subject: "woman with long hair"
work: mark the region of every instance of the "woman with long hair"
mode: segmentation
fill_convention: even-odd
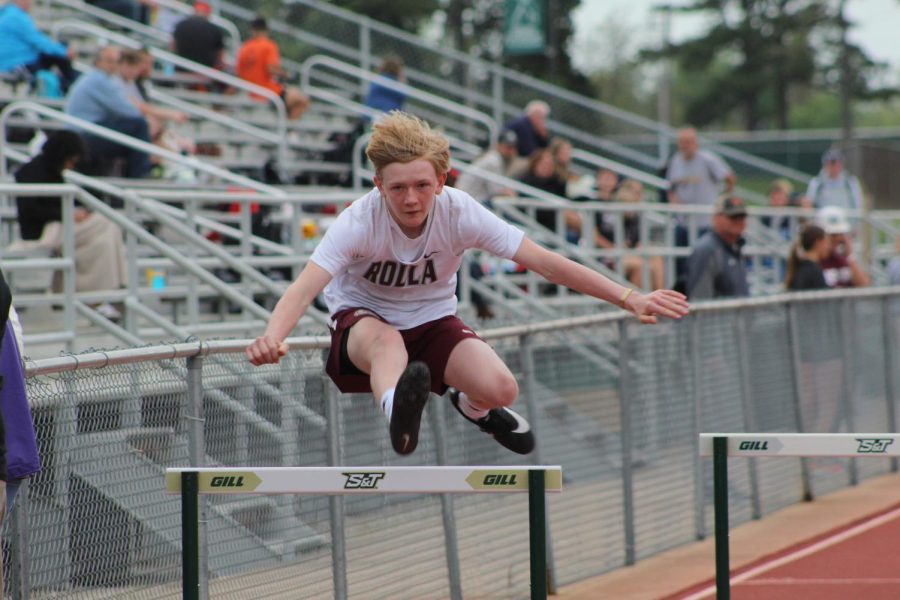
[[[809,224],[803,227],[791,248],[787,263],[785,282],[786,289],[795,291],[800,290],[828,289],[828,287],[822,270],[818,262],[830,254],[830,242],[823,228],[813,224]]]

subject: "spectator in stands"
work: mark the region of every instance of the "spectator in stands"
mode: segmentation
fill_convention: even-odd
[[[749,296],[749,288],[741,250],[744,243],[743,236],[746,226],[747,211],[744,202],[736,196],[724,195],[716,201],[711,229],[699,238],[688,258],[685,289],[687,297],[693,300]]]
[[[660,256],[641,257],[633,254],[624,257],[623,264],[626,278],[634,285],[638,287],[643,287],[643,271],[646,265],[649,270],[649,278],[650,288],[654,290],[663,289],[663,262]],[[623,244],[626,249],[638,249],[641,245],[641,234],[640,230],[641,214],[634,212],[624,212],[622,226],[624,238]],[[633,179],[626,179],[619,186],[615,196],[615,201],[621,203],[640,203],[644,201],[644,192],[642,184],[638,181]]]
[[[76,291],[114,290],[124,287],[127,279],[125,253],[121,230],[105,217],[77,205],[74,214]],[[85,146],[77,131],[59,130],[48,138],[39,154],[15,173],[16,183],[65,183],[63,170],[73,169],[85,154]],[[47,225],[62,222],[62,200],[59,196],[27,197],[16,198],[19,227],[21,236],[24,240],[35,240],[43,238]],[[101,304],[96,308],[105,316],[116,319],[121,316],[111,304]],[[62,245],[62,235],[61,230],[56,241],[58,246]]]
[[[614,171],[604,168],[599,168],[595,176],[595,188],[590,195],[578,195],[573,199],[578,202],[598,201],[605,202],[615,202],[615,193],[619,185],[619,177]],[[609,249],[614,248],[612,224],[605,219],[601,211],[594,211],[594,244],[596,248]]]
[[[173,122],[184,123],[188,118],[187,114],[181,111],[167,108],[150,103],[139,81],[145,74],[148,68],[147,60],[151,56],[143,50],[123,49],[120,54],[119,65],[119,76],[124,86],[128,98],[141,112],[148,122],[151,139],[155,142],[159,139],[165,128],[166,123]]]
[[[547,123],[551,110],[546,102],[539,100],[532,100],[526,106],[523,114],[507,123],[505,128],[514,131],[517,136],[517,144],[518,155],[524,158],[531,157],[536,150],[548,147],[550,139]]]
[[[791,247],[788,259],[785,280],[785,288],[792,291],[806,290],[829,289],[822,269],[818,263],[830,255],[830,241],[824,229],[814,224],[807,224],[802,229]]]
[[[452,385],[451,402],[457,412],[510,451],[526,455],[534,449],[535,438],[526,420],[509,408],[519,396],[516,379],[495,351],[457,317],[452,285],[466,248],[478,248],[515,261],[552,281],[629,310],[644,323],[656,323],[658,314],[677,319],[689,312],[683,296],[666,290],[642,295],[531,241],[518,229],[494,215],[467,194],[443,185],[450,165],[449,141],[419,119],[397,111],[376,122],[366,153],[375,168],[374,189],[352,203],[329,228],[300,275],[280,299],[265,330],[245,351],[252,365],[278,363],[288,349],[285,341],[316,296],[324,290],[333,319],[332,348],[326,370],[342,392],[372,393],[386,417],[393,449],[400,455],[410,454],[417,447],[421,416],[431,392],[443,393]]]
[[[806,196],[815,208],[836,207],[846,210],[859,210],[863,208],[863,199],[861,187],[858,179],[843,168],[843,157],[839,149],[831,149],[822,156],[822,168],[817,176],[810,181],[807,191]]]
[[[823,270],[825,279],[829,287],[835,288],[856,287],[864,287],[870,284],[869,277],[859,264],[853,252],[851,233],[852,229],[843,209],[835,206],[828,206],[818,211],[817,216],[819,224],[828,235],[830,253],[819,261],[819,265]]]
[[[529,159],[528,170],[521,179],[522,183],[565,199],[566,183],[558,178],[552,154],[549,149],[541,149],[534,152]],[[548,209],[539,208],[535,212],[535,219],[542,226],[552,231],[557,232],[557,214],[562,208]],[[580,227],[580,219],[575,211],[569,210],[564,210],[564,223],[567,229]]]
[[[33,80],[38,71],[55,69],[64,94],[79,75],[71,64],[72,52],[63,45],[53,40],[39,30],[30,14],[32,0],[11,0],[0,8],[0,72],[12,72],[19,70],[27,74],[29,80]]]
[[[508,171],[517,155],[517,140],[515,132],[511,130],[505,130],[500,135],[494,146],[471,163],[472,166],[490,173],[501,176],[508,176]],[[480,202],[488,204],[492,198],[499,196],[515,196],[515,192],[503,184],[490,181],[470,171],[466,171],[459,177],[456,187],[468,193]]]
[[[85,0],[86,3],[129,19],[146,23],[145,13],[145,9],[154,7],[156,4],[155,0]]]
[[[370,83],[364,101],[365,106],[386,113],[395,110],[403,110],[407,95],[403,92],[376,80]],[[379,67],[378,74],[385,79],[405,84],[404,64],[401,58],[395,55],[389,55],[384,57]],[[367,123],[370,119],[369,115],[364,115],[363,120]]]
[[[888,266],[888,277],[889,285],[900,285],[900,236],[897,236],[895,244],[896,256],[890,259]]]
[[[7,473],[6,494],[6,515],[11,515],[18,492],[28,478],[41,470],[33,421],[26,393],[25,375],[23,365],[23,349],[21,337],[21,327],[15,308],[11,306],[5,333],[0,342],[0,376],[2,383],[0,390],[0,405],[5,426],[5,438]]]
[[[696,130],[690,126],[679,130],[677,138],[678,151],[669,159],[666,178],[669,182],[668,201],[673,204],[694,205],[712,207],[720,194],[730,194],[736,182],[736,178],[730,167],[716,154],[700,148]],[[675,245],[681,247],[687,247],[690,243],[689,236],[688,219],[680,219],[675,229]],[[709,227],[709,217],[703,215],[692,218],[698,227],[698,234],[702,235]],[[682,276],[686,265],[684,259],[677,259],[676,264],[677,276]]]
[[[513,161],[517,155],[516,145],[517,141],[515,132],[511,130],[505,130],[500,135],[495,145],[473,162],[472,166],[500,176],[507,176]],[[468,193],[478,201],[489,207],[493,198],[503,196],[516,196],[515,191],[502,184],[488,180],[470,171],[460,174],[455,187]],[[476,309],[478,317],[482,319],[493,318],[494,314],[490,301],[473,290],[471,294],[471,300]],[[470,262],[469,274],[475,280],[481,280],[484,275],[483,266],[474,260]]]
[[[144,79],[148,76],[152,67],[152,56],[145,50],[123,49],[121,53],[119,75],[125,87],[129,100],[137,106],[148,122],[152,143],[163,148],[184,155],[192,155],[197,150],[193,140],[177,133],[173,128],[169,127],[169,123],[185,123],[188,119],[187,114],[181,111],[160,106],[150,102],[145,87]],[[160,171],[160,176],[181,181],[194,181],[196,176],[192,168],[154,156],[149,159],[155,165],[154,172]]]
[[[776,209],[790,208],[792,204],[791,197],[793,190],[793,185],[787,179],[776,179],[771,183],[768,194],[769,206]],[[777,232],[782,240],[790,240],[793,235],[793,229],[791,225],[791,218],[787,215],[780,215],[768,216],[761,217],[762,224]]]
[[[99,51],[95,63],[96,68],[81,76],[72,87],[66,99],[65,112],[71,115],[146,142],[150,142],[149,125],[139,109],[129,99],[124,85],[118,76],[120,57],[120,49],[114,46],[106,46]],[[126,161],[125,176],[131,178],[143,178],[150,172],[149,156],[143,151],[119,144],[108,139],[85,132],[84,136],[92,163],[123,157]]]
[[[184,58],[213,69],[224,69],[224,31],[209,20],[212,10],[211,5],[205,1],[196,1],[194,5],[194,14],[183,19],[176,24],[172,37],[171,46],[175,53]]]
[[[276,79],[286,75],[280,64],[280,57],[278,45],[268,36],[268,28],[266,20],[260,16],[251,21],[252,38],[243,43],[237,54],[236,65],[236,73],[241,78],[268,89],[279,95],[285,104],[288,118],[292,120],[299,119],[310,105],[310,99],[297,88],[283,85]]]

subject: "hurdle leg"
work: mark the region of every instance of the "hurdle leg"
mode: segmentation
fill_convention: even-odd
[[[545,470],[529,470],[528,477],[529,511],[531,600],[545,600],[547,596],[545,500]]]
[[[728,453],[726,437],[714,437],[713,442],[713,461],[715,529],[716,578],[717,600],[729,600],[730,595],[729,523],[728,508],[728,486],[727,463]]]
[[[183,600],[200,600],[199,575],[199,497],[198,472],[184,471],[181,475],[182,529],[182,560],[183,582]]]

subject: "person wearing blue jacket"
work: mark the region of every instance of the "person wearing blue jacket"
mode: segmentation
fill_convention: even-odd
[[[53,40],[38,29],[33,19],[29,13],[33,0],[11,0],[0,8],[0,72],[13,72],[19,69],[26,69],[32,78],[39,70],[49,70],[53,68],[57,70],[63,92],[67,91],[68,87],[80,75],[73,67],[70,60],[70,52],[65,46]]]

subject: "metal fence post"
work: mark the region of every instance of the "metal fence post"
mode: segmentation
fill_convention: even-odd
[[[332,561],[334,596],[335,600],[347,600],[348,592],[346,574],[346,559],[344,517],[344,502],[342,496],[330,495],[329,500],[330,525],[332,541]],[[342,432],[340,412],[333,386],[330,380],[325,380],[323,388],[325,400],[328,448],[328,466],[339,466],[341,462],[340,440]]]
[[[203,407],[203,387],[202,378],[203,358],[199,356],[193,356],[186,359],[187,401],[185,418],[187,423],[189,465],[193,467],[202,467],[206,465]],[[198,498],[198,521],[197,525],[198,541],[199,578],[198,582],[199,598],[209,598],[209,579],[208,575],[209,555],[207,522],[208,524],[208,500],[205,495]]]
[[[895,329],[891,317],[891,304],[895,302],[900,313],[900,300],[887,296],[882,299],[882,326],[884,350],[886,411],[890,432],[897,432],[898,428],[896,407],[897,393],[895,382],[896,372],[890,365],[897,365],[897,360],[894,333]],[[891,472],[897,472],[900,461],[896,457],[891,459]]]
[[[624,551],[626,565],[632,565],[636,562],[634,516],[634,499],[632,461],[632,430],[631,415],[627,400],[633,392],[633,387],[628,364],[630,360],[630,346],[627,333],[628,323],[624,318],[618,322],[619,334],[619,402],[620,410],[622,457],[621,457],[623,505]]]
[[[461,568],[459,559],[458,540],[456,525],[453,494],[440,494],[445,542],[445,549],[448,571],[448,579],[451,600],[463,600],[461,581]],[[439,404],[431,403],[427,408],[431,426],[435,439],[437,465],[448,465],[447,456],[444,415],[442,411],[445,404]]]
[[[738,348],[743,418],[745,431],[752,432],[757,431],[757,422],[751,381],[748,339],[749,328],[747,325],[748,309],[741,309],[735,322]],[[751,457],[747,462],[751,497],[752,515],[753,519],[760,519],[762,515],[758,483],[758,467],[756,459]]]
[[[855,341],[854,328],[850,328],[850,319],[849,314],[852,308],[851,303],[847,300],[841,300],[839,313],[841,337],[841,378],[842,382],[841,389],[840,413],[843,413],[847,424],[848,431],[855,431],[853,412],[851,401],[854,386],[853,381],[854,370],[851,364],[854,352],[848,352],[848,344],[851,339]],[[848,480],[851,485],[858,485],[858,465],[855,458],[850,458]]]
[[[545,535],[546,531],[545,470],[529,470],[528,475],[529,507],[530,570],[531,600],[546,600],[548,591],[546,545]]]
[[[801,408],[801,400],[803,392],[803,388],[800,378],[800,370],[801,360],[799,346],[799,332],[796,313],[796,303],[790,302],[787,305],[788,333],[788,339],[791,361],[791,370],[793,382],[794,409],[798,432],[804,432],[803,416]],[[811,501],[813,498],[808,459],[802,456],[800,460],[801,474],[801,482],[804,500]]]
[[[519,337],[520,363],[522,374],[522,393],[528,410],[528,414],[532,431],[536,439],[540,439],[539,409],[537,401],[535,371],[533,356],[532,341],[530,334],[524,334]],[[553,557],[552,537],[550,529],[549,515],[545,515],[544,521],[546,529],[545,535],[546,545],[546,562],[549,592],[555,594],[556,592],[555,563]],[[543,464],[543,458],[541,448],[538,444],[531,456],[533,464]]]
[[[696,539],[700,540],[706,538],[706,523],[704,479],[704,463],[699,457],[699,435],[702,430],[702,411],[700,389],[701,376],[698,355],[700,346],[699,339],[699,316],[691,315],[688,322],[689,330],[689,346],[687,354],[690,358],[691,368],[691,384],[690,388],[693,393],[693,400],[690,405],[693,412],[692,427],[692,439],[694,459],[695,529]]]
[[[28,480],[23,480],[15,502],[17,507],[12,516],[11,527],[8,531],[10,536],[13,540],[10,550],[9,588],[12,597],[21,600],[28,600],[30,596],[30,557],[29,530],[27,522],[27,515],[29,511]]]

